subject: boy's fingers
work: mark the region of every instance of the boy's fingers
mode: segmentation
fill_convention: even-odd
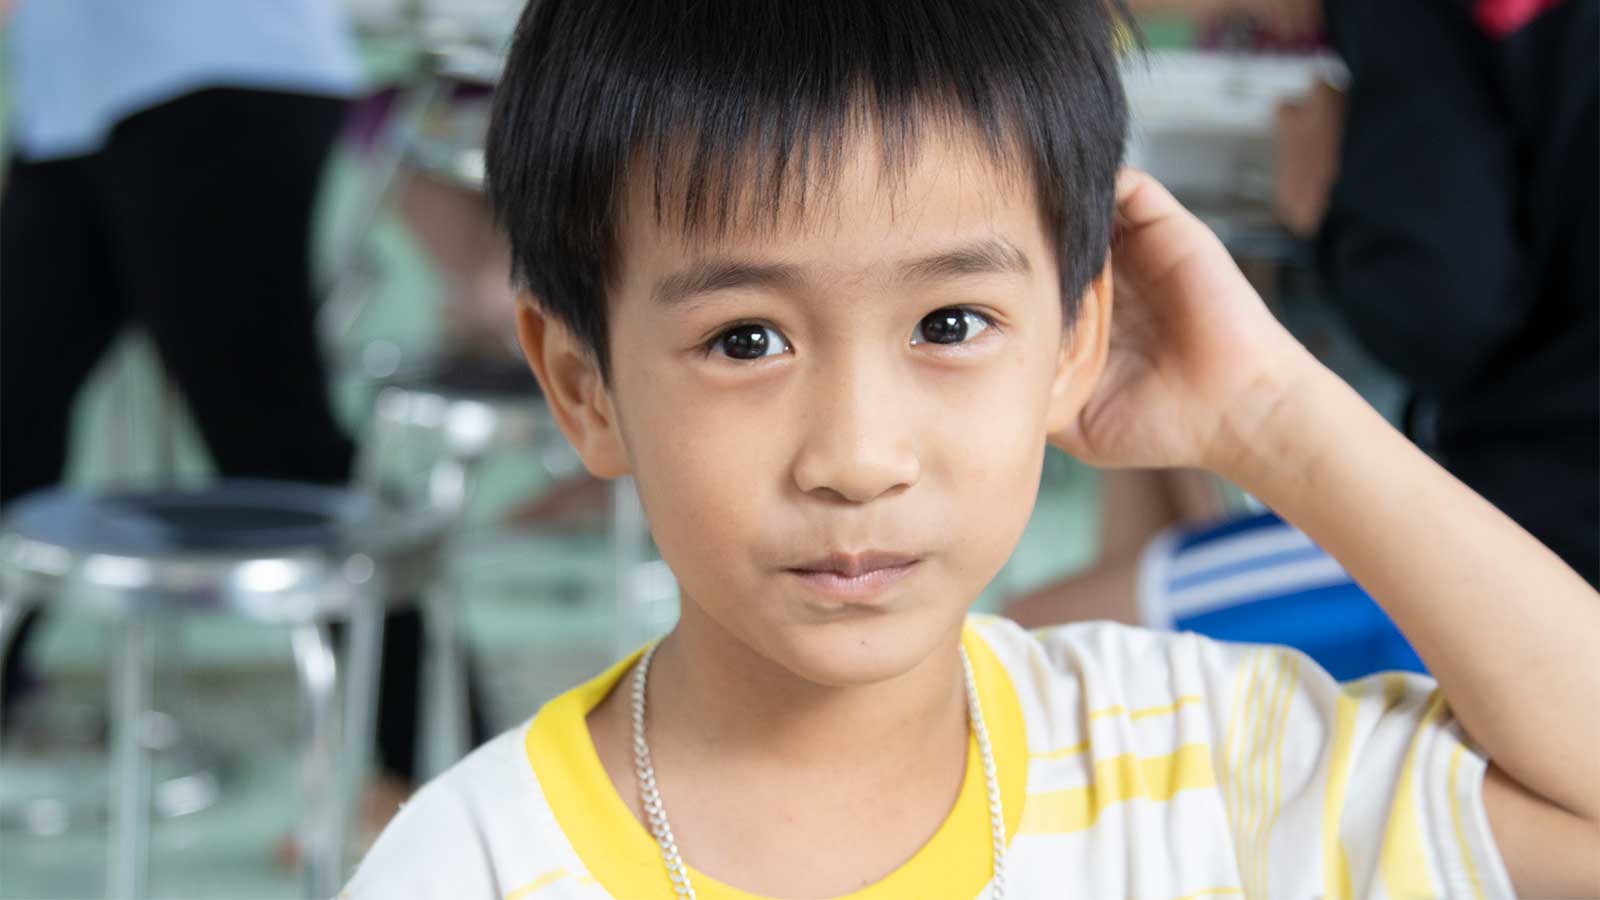
[[[1116,204],[1115,221],[1118,231],[1136,230],[1185,211],[1181,204],[1155,179],[1142,171],[1126,166],[1119,171],[1116,183]]]
[[[1119,212],[1132,195],[1146,182],[1154,182],[1153,178],[1139,169],[1129,166],[1122,166],[1118,172],[1115,184],[1115,201]]]

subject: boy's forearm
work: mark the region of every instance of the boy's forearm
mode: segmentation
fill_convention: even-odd
[[[1592,822],[1600,823],[1600,724],[1594,708],[1600,693],[1600,597],[1556,556],[1483,499],[1458,482],[1391,427],[1349,387],[1319,365],[1309,362],[1303,372],[1286,376],[1284,399],[1246,430],[1216,468],[1306,532],[1336,559],[1388,611],[1437,679],[1459,721],[1501,768],[1530,790]]]
[[[1003,613],[1029,629],[1082,621],[1111,621],[1134,625],[1140,624],[1137,597],[1138,554],[1125,552],[1101,559],[1087,569],[1028,594],[1009,604]]]

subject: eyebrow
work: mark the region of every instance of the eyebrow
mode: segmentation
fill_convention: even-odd
[[[928,281],[969,275],[996,274],[1028,275],[1031,271],[1031,264],[1026,254],[1005,240],[993,238],[976,242],[901,264],[899,272],[901,280],[914,281]]]
[[[656,285],[653,293],[656,302],[669,306],[680,304],[698,295],[718,291],[749,287],[772,288],[792,288],[803,281],[798,268],[783,264],[757,264],[713,259],[696,262],[683,270],[662,278]]]
[[[709,259],[695,262],[685,269],[661,278],[652,292],[656,302],[668,306],[682,304],[702,294],[744,288],[793,289],[805,281],[800,268],[787,264]],[[993,237],[902,263],[897,267],[898,279],[904,281],[929,281],[973,275],[996,274],[1027,275],[1032,271],[1027,255],[1007,241]]]

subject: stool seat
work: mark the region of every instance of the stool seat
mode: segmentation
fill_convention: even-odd
[[[419,440],[427,444],[439,445],[445,456],[460,461],[476,460],[497,449],[538,447],[552,444],[565,448],[535,378],[521,361],[463,357],[446,357],[433,360],[385,381],[375,404],[375,429],[384,439]]]
[[[394,511],[362,491],[301,483],[257,480],[223,480],[204,487],[81,492],[52,487],[18,499],[0,526],[0,653],[22,612],[43,600],[106,618],[116,634],[117,652],[108,671],[111,700],[112,835],[106,893],[120,899],[145,895],[152,764],[140,730],[152,694],[153,620],[174,613],[212,611],[290,627],[308,725],[302,783],[308,809],[299,826],[308,896],[329,897],[344,875],[345,841],[371,745],[383,606],[389,596],[426,593],[442,546],[445,519],[428,511]],[[341,662],[328,626],[334,618],[348,621],[347,649]],[[344,684],[342,718],[335,699],[340,681]]]
[[[194,489],[162,488],[85,492],[52,487],[20,498],[9,511],[0,538],[0,568],[24,590],[62,591],[68,604],[115,616],[164,608],[211,609],[239,614],[264,622],[294,623],[344,615],[355,593],[372,589],[368,582],[381,573],[385,591],[405,591],[429,577],[430,547],[439,529],[413,513],[399,514],[365,493],[336,487],[281,481],[237,479]]]
[[[6,523],[8,530],[33,539],[75,549],[127,555],[159,556],[209,551],[254,553],[325,547],[338,542],[341,528],[371,526],[377,518],[377,504],[366,495],[320,485],[253,480],[234,480],[197,490],[169,488],[88,493],[51,488],[21,498]]]
[[[526,400],[542,397],[538,383],[523,360],[466,355],[448,355],[426,360],[395,376],[385,380],[385,385],[413,391],[434,392],[483,400]]]

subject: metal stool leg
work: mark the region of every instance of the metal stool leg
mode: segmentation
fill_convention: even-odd
[[[459,626],[456,598],[452,592],[442,587],[436,587],[428,591],[424,599],[424,624],[426,629],[428,662],[425,670],[428,677],[425,720],[428,730],[426,771],[429,777],[439,774],[464,755],[470,742],[467,704],[465,700],[467,691],[464,652]]]
[[[117,900],[131,900],[145,896],[148,856],[151,776],[150,763],[143,739],[142,719],[150,704],[152,689],[152,635],[149,623],[139,616],[130,616],[118,626],[118,651],[111,675],[113,776],[111,780],[113,820],[107,882],[108,895]]]
[[[441,79],[429,72],[419,85],[406,93],[381,137],[378,150],[363,184],[353,224],[336,242],[334,279],[327,293],[329,299],[319,312],[318,330],[326,346],[335,347],[349,335],[369,304],[369,295],[356,289],[366,267],[364,259],[366,245],[378,223],[404,187],[408,175],[404,167],[406,152],[415,139],[431,109],[449,96]]]
[[[304,707],[303,725],[305,748],[301,763],[302,818],[296,831],[302,860],[302,875],[306,897],[328,898],[338,891],[342,861],[332,854],[338,850],[332,835],[339,822],[337,779],[339,766],[340,726],[336,693],[338,668],[336,650],[330,629],[324,623],[308,623],[296,626],[290,636]]]
[[[4,672],[13,640],[25,617],[34,604],[25,592],[19,589],[14,589],[0,581],[0,697],[4,696]],[[0,748],[4,748],[4,733],[0,730]],[[0,708],[0,722],[4,721],[4,710]],[[0,773],[5,770],[0,765]]]
[[[355,816],[355,809],[369,769],[376,724],[376,693],[383,629],[383,605],[380,584],[374,584],[370,592],[365,592],[356,598],[351,613],[344,696],[342,757],[335,794],[338,804],[334,831],[329,840],[329,855],[336,863],[334,869],[339,879],[343,878],[349,836]],[[339,889],[336,884],[332,890],[322,892],[320,896],[330,896]]]
[[[463,756],[470,741],[466,696],[465,649],[460,628],[458,598],[450,588],[448,562],[441,559],[440,567],[423,599],[423,613],[428,655],[424,721],[428,727],[425,770],[430,777],[438,774]],[[458,460],[446,458],[437,461],[430,470],[428,485],[430,507],[451,517],[454,528],[459,528],[476,482],[481,459]]]
[[[632,477],[615,478],[611,484],[612,511],[611,534],[613,577],[615,581],[614,632],[614,654],[619,658],[631,652],[643,638],[644,603],[641,597],[638,574],[644,559],[644,540],[649,531]]]

